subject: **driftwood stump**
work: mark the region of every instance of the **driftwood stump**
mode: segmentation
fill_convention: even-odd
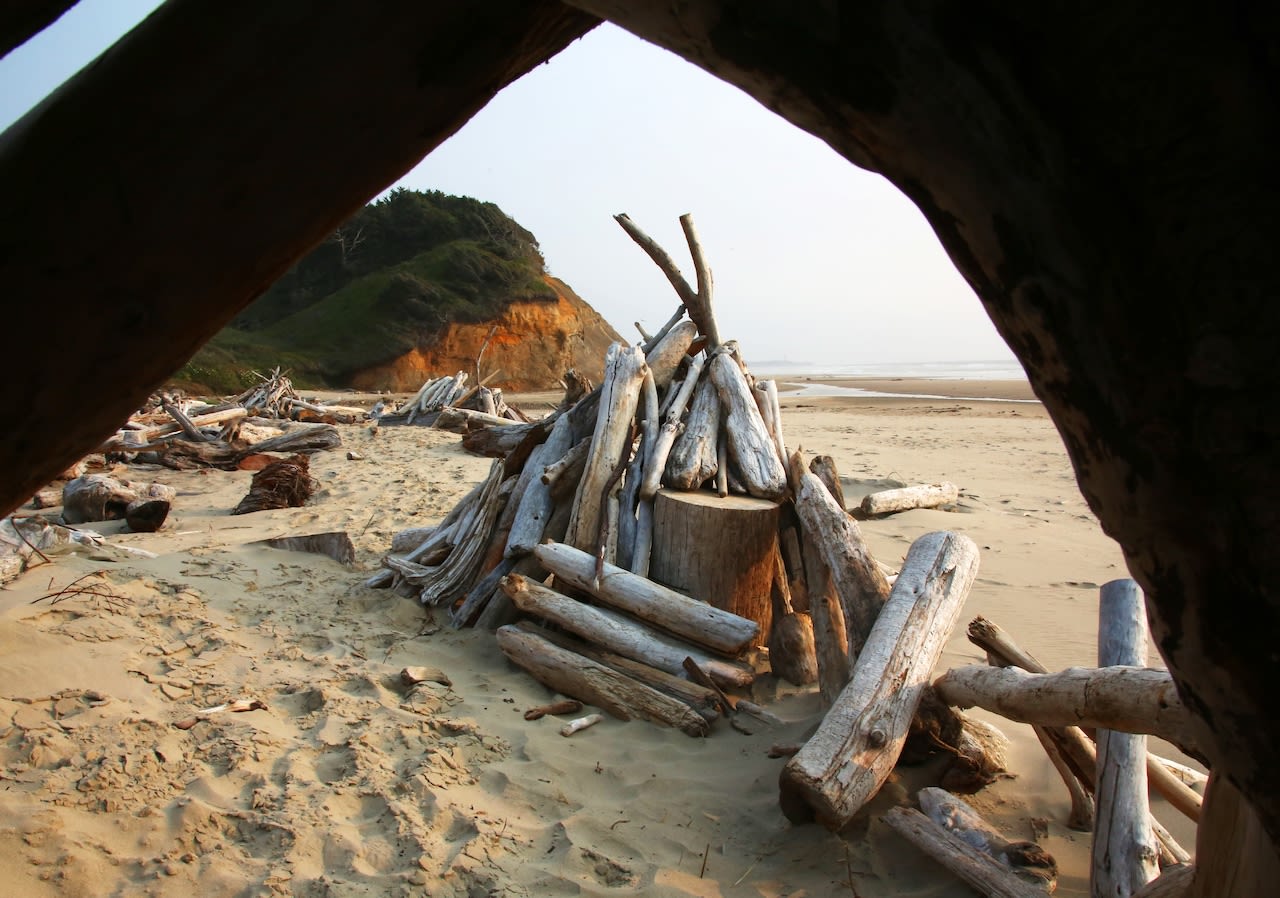
[[[722,498],[709,491],[686,492],[664,489],[657,494],[654,507],[654,532],[649,572],[651,578],[673,589],[704,600],[716,607],[759,623],[762,640],[770,631],[772,616],[771,588],[774,580],[778,539],[780,506],[778,502],[735,495]]]

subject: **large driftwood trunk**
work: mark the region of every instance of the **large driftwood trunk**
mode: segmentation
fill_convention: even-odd
[[[690,492],[663,490],[657,494],[654,505],[653,542],[648,577],[676,590],[758,623],[762,640],[769,632],[772,620],[771,586],[774,580],[780,506],[777,502],[740,496],[719,497],[707,491]]]
[[[978,548],[966,537],[950,532],[927,533],[912,545],[896,583],[855,665],[851,680],[810,740],[787,764],[780,777],[782,809],[794,823],[815,819],[832,830],[841,828],[877,792],[893,768],[931,672],[960,613],[978,568]]]

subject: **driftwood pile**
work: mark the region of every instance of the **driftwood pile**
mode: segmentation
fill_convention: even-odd
[[[1134,652],[1141,601],[1131,580],[1104,588],[1104,621],[1110,593],[1121,592],[1130,635],[1113,644],[1105,624],[1099,670],[1049,674],[994,626],[980,618],[970,624],[969,637],[987,651],[992,668],[955,670],[929,682],[977,572],[978,548],[963,535],[939,531],[918,538],[895,576],[873,560],[846,505],[832,460],[787,452],[775,384],[753,378],[734,342],[721,342],[711,307],[711,279],[688,215],[681,219],[698,274],[691,288],[667,255],[623,215],[618,222],[667,274],[683,304],[663,329],[637,346],[611,346],[601,386],[536,423],[487,425],[467,435],[467,444],[496,457],[488,476],[436,527],[400,533],[370,586],[391,586],[451,612],[453,625],[492,627],[503,653],[548,687],[622,718],[646,718],[703,737],[721,717],[736,727],[743,712],[768,722],[770,713],[744,697],[764,666],[799,684],[815,682],[829,708],[815,733],[801,746],[776,746],[771,754],[789,758],[780,774],[780,803],[787,817],[840,829],[865,807],[896,765],[939,749],[954,759],[942,783],[953,791],[979,789],[1003,772],[1007,740],[996,730],[955,711],[975,705],[1033,725],[1073,798],[1069,826],[1097,829],[1094,894],[1153,894],[1186,878],[1183,866],[1145,887],[1160,867],[1185,864],[1190,857],[1151,816],[1145,802],[1148,781],[1182,811],[1198,816],[1200,795],[1179,780],[1189,769],[1147,754],[1138,733],[1157,733],[1195,755],[1186,716],[1166,672],[1142,669],[1146,649]],[[1057,866],[1038,846],[997,834],[960,800],[937,790],[923,790],[916,810],[896,807],[883,820],[985,895],[1026,896],[1052,891]],[[956,487],[939,483],[869,500],[859,509],[864,516],[955,502]],[[592,716],[566,728],[566,735],[596,720]]]
[[[789,816],[841,826],[879,789],[905,750],[916,758],[940,750],[955,757],[951,781],[975,788],[1003,771],[1003,736],[930,699],[929,677],[976,573],[977,549],[967,538],[949,533],[930,534],[916,543],[894,585],[871,556],[839,495],[839,478],[829,457],[809,465],[786,449],[775,383],[753,378],[735,342],[721,342],[711,307],[712,280],[688,216],[682,222],[698,274],[696,290],[686,282],[669,257],[623,215],[617,220],[669,276],[683,304],[662,329],[638,346],[612,345],[600,387],[537,422],[488,426],[486,447],[497,457],[487,477],[434,528],[404,533],[369,584],[394,587],[451,611],[454,625],[492,627],[506,655],[550,687],[620,717],[653,720],[702,736],[716,720],[743,712],[770,718],[743,694],[765,666],[756,649],[768,645],[768,668],[801,684],[817,681],[832,707],[820,731],[787,763],[781,800]]]
[[[111,458],[157,464],[182,471],[206,466],[231,470],[247,467],[255,470],[276,459],[269,454],[309,452],[339,447],[342,441],[334,424],[364,421],[368,413],[359,408],[312,402],[297,397],[290,380],[277,369],[255,386],[224,403],[212,404],[159,393],[99,449]]]
[[[500,389],[487,387],[482,380],[476,387],[466,389],[468,373],[460,371],[453,376],[428,379],[412,398],[393,411],[383,412],[376,417],[380,425],[416,425],[433,427],[463,433],[484,427],[529,422],[529,418],[520,410],[507,404]],[[493,372],[486,380],[491,380],[498,372]]]

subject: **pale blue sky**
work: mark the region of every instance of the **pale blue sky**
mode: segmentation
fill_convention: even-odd
[[[716,307],[722,335],[740,340],[748,359],[807,361],[825,365],[1013,358],[916,208],[886,180],[849,164],[820,141],[785,122],[744,94],[670,54],[606,24],[508,88],[400,182],[405,186],[468,195],[494,202],[538,236],[551,272],[565,280],[628,339],[636,337],[633,320],[655,329],[676,308],[675,294],[655,267],[610,218],[623,210],[668,249],[692,279],[678,217],[692,212],[716,281]],[[82,0],[60,22],[0,61],[0,128],[8,125],[157,6],[156,0]]]

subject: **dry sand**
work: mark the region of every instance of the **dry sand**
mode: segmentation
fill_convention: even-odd
[[[777,806],[777,774],[783,762],[765,757],[770,744],[800,739],[816,724],[819,706],[812,692],[760,690],[785,725],[745,735],[720,724],[705,741],[642,723],[610,720],[569,740],[558,735],[559,719],[525,722],[522,712],[552,696],[506,662],[488,632],[455,631],[407,598],[361,586],[398,529],[435,522],[488,469],[489,461],[462,453],[457,436],[425,429],[345,427],[343,450],[317,455],[311,466],[324,488],[307,508],[228,516],[248,487],[249,473],[153,473],[179,490],[174,512],[159,534],[125,534],[117,523],[97,525],[110,542],[159,552],[155,559],[68,557],[34,568],[0,594],[0,894],[29,896],[679,895],[684,896],[962,896],[972,894],[883,828],[877,813],[910,797],[903,782],[892,782],[843,834],[788,824]],[[851,505],[876,484],[952,480],[963,491],[957,512],[913,511],[861,524],[877,557],[894,565],[917,535],[936,529],[962,530],[983,547],[982,568],[962,620],[981,613],[1000,623],[1050,667],[1094,664],[1097,586],[1126,573],[1119,551],[1084,505],[1054,427],[1038,404],[956,400],[783,397],[788,445],[835,456]],[[1014,774],[972,800],[1015,838],[1029,838],[1031,817],[1049,819],[1047,846],[1063,866],[1058,895],[1086,895],[1088,837],[1065,830],[1066,797],[1027,726],[1001,722],[1015,743]],[[261,547],[263,537],[346,529],[358,549],[354,570],[322,557]],[[212,715],[185,731],[172,726],[201,708],[246,697],[264,701],[266,710]],[[453,683],[405,690],[396,675],[409,664],[440,668]],[[940,667],[981,661],[959,628]],[[1162,803],[1156,813],[1190,847],[1194,833]],[[86,574],[90,592],[44,599]]]

